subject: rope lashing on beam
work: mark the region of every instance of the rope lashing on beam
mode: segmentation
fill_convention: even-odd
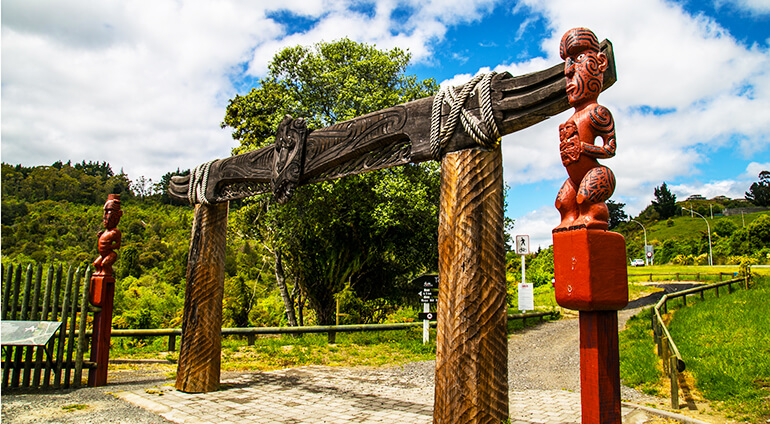
[[[210,204],[210,202],[206,197],[205,192],[206,194],[209,173],[211,165],[217,160],[214,160],[201,164],[191,171],[190,178],[188,185],[188,201],[193,205],[197,203]]]
[[[495,73],[480,74],[464,85],[461,91],[457,93],[454,87],[443,87],[434,98],[432,105],[430,140],[431,153],[434,159],[439,160],[441,153],[453,135],[459,121],[461,121],[464,130],[480,145],[492,149],[498,144],[500,137],[499,130],[494,120],[491,103],[491,80]],[[477,93],[481,114],[481,122],[465,108],[465,103],[474,91]],[[450,112],[446,120],[445,125],[441,125],[441,111],[445,102],[450,108]],[[486,128],[486,133],[481,127],[482,122]]]

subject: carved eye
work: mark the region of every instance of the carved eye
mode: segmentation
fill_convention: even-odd
[[[584,53],[580,53],[582,54],[578,55],[577,59],[576,59],[578,62],[583,60],[586,56],[586,54]]]

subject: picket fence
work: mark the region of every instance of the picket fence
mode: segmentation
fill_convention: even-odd
[[[93,313],[99,310],[88,303],[88,294],[90,277],[92,272],[90,266],[85,269],[69,267],[65,273],[62,265],[48,266],[44,283],[44,269],[42,265],[27,265],[26,270],[20,265],[3,265],[2,270],[2,321],[58,321],[62,325],[46,347],[48,352],[41,346],[2,346],[2,389],[15,388],[65,388],[82,386],[84,379],[83,370],[95,368],[95,363],[83,359],[88,348],[85,328],[92,325]]]

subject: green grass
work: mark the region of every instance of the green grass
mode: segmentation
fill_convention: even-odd
[[[755,286],[748,290],[738,288],[729,296],[726,288],[720,291],[720,297],[712,290],[706,292],[705,300],[701,300],[699,295],[688,296],[688,307],[682,307],[681,298],[668,302],[668,311],[674,311],[673,320],[669,325],[670,331],[687,365],[687,373],[693,376],[696,390],[705,398],[729,417],[751,422],[766,422],[770,415],[770,316],[767,312],[767,302],[770,297],[770,277],[758,278]],[[661,360],[656,355],[650,323],[652,308],[647,308],[637,315],[629,319],[624,330],[619,335],[621,378],[625,384],[652,395],[667,396],[668,377],[663,376]]]
[[[662,241],[672,239],[686,240],[691,238],[695,235],[705,234],[707,229],[704,220],[697,216],[691,217],[688,215],[675,217],[672,219],[673,225],[668,227],[667,220],[658,221],[651,225],[647,225],[647,237],[649,241],[656,240]],[[725,216],[715,216],[714,219],[707,218],[713,232],[714,224],[719,220],[730,220],[738,229],[742,227],[749,224],[754,220],[769,212],[760,212],[743,215]]]
[[[222,370],[268,370],[307,365],[350,366],[396,366],[409,362],[435,359],[435,350],[436,330],[431,328],[431,342],[425,345],[422,344],[422,328],[412,328],[404,330],[358,333],[337,333],[335,344],[330,345],[326,334],[307,334],[297,337],[290,335],[257,337],[253,346],[248,346],[245,338],[236,336],[225,336],[222,340]],[[111,357],[115,358],[128,359],[159,359],[174,362],[178,361],[178,352],[167,352],[167,336],[139,340],[123,338],[113,340]]]
[[[627,271],[629,275],[629,282],[649,282],[649,274],[674,274],[679,273],[682,280],[692,281],[696,279],[696,274],[700,273],[701,281],[708,282],[715,282],[719,281],[719,275],[708,275],[723,272],[722,281],[737,278],[731,275],[738,272],[738,265],[722,266],[697,266],[675,265],[653,265],[655,266],[637,267],[628,267]],[[770,276],[770,267],[752,267],[752,273],[762,276]],[[675,276],[671,275],[653,275],[652,278],[654,282],[675,280]]]
[[[629,319],[626,323],[626,327],[619,335],[620,365],[620,376],[625,385],[636,388],[649,395],[660,395],[661,370],[659,361],[654,349],[653,335],[650,326],[652,308],[650,307]]]
[[[307,334],[300,337],[287,336],[258,338],[253,346],[245,346],[241,340],[229,338],[223,342],[222,357],[222,370],[266,370],[309,365],[344,366],[397,366],[409,362],[435,359],[435,329],[431,329],[431,343],[422,345],[422,328],[404,330],[370,333],[337,333],[335,344],[329,345],[326,334]]]
[[[751,421],[763,422],[770,417],[770,316],[766,305],[770,297],[770,283],[765,277],[751,290],[740,290],[728,296],[712,297],[677,311],[670,326],[671,334],[696,382],[696,387],[706,399],[719,402],[725,409],[734,413],[736,417]]]

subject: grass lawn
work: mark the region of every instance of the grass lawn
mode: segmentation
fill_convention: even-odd
[[[629,282],[648,282],[652,273],[652,281],[670,281],[675,280],[675,275],[654,275],[657,274],[680,274],[680,278],[684,281],[695,281],[697,274],[700,274],[700,281],[709,282],[715,282],[720,280],[720,276],[715,274],[723,273],[722,280],[725,281],[734,278],[738,278],[732,275],[738,272],[738,265],[720,266],[692,266],[670,265],[653,265],[655,266],[635,267],[628,267],[627,272],[629,276]],[[752,273],[762,276],[770,276],[770,267],[752,267]]]
[[[648,307],[638,314],[630,318],[626,323],[626,329],[619,334],[620,368],[621,380],[625,385],[636,388],[644,393],[657,396],[661,396],[662,367],[656,354],[650,322],[653,307]]]
[[[756,285],[749,290],[737,290],[728,296],[724,290],[718,298],[713,291],[707,292],[705,301],[701,301],[698,296],[691,296],[688,300],[688,307],[681,307],[681,301],[669,302],[669,311],[675,310],[669,329],[687,365],[685,373],[694,379],[696,390],[729,418],[751,422],[764,423],[770,418],[770,314],[766,313],[768,300],[770,296],[770,278],[757,278]],[[627,321],[626,329],[620,334],[621,379],[624,383],[652,395],[667,396],[668,379],[663,376],[661,363],[655,352],[650,322],[652,307]]]
[[[737,418],[755,422],[765,422],[770,416],[770,316],[767,312],[767,305],[770,298],[770,280],[765,278],[750,290],[738,290],[729,296],[713,297],[689,307],[678,309],[670,326],[671,334],[696,382],[696,386],[706,399],[717,402]]]

